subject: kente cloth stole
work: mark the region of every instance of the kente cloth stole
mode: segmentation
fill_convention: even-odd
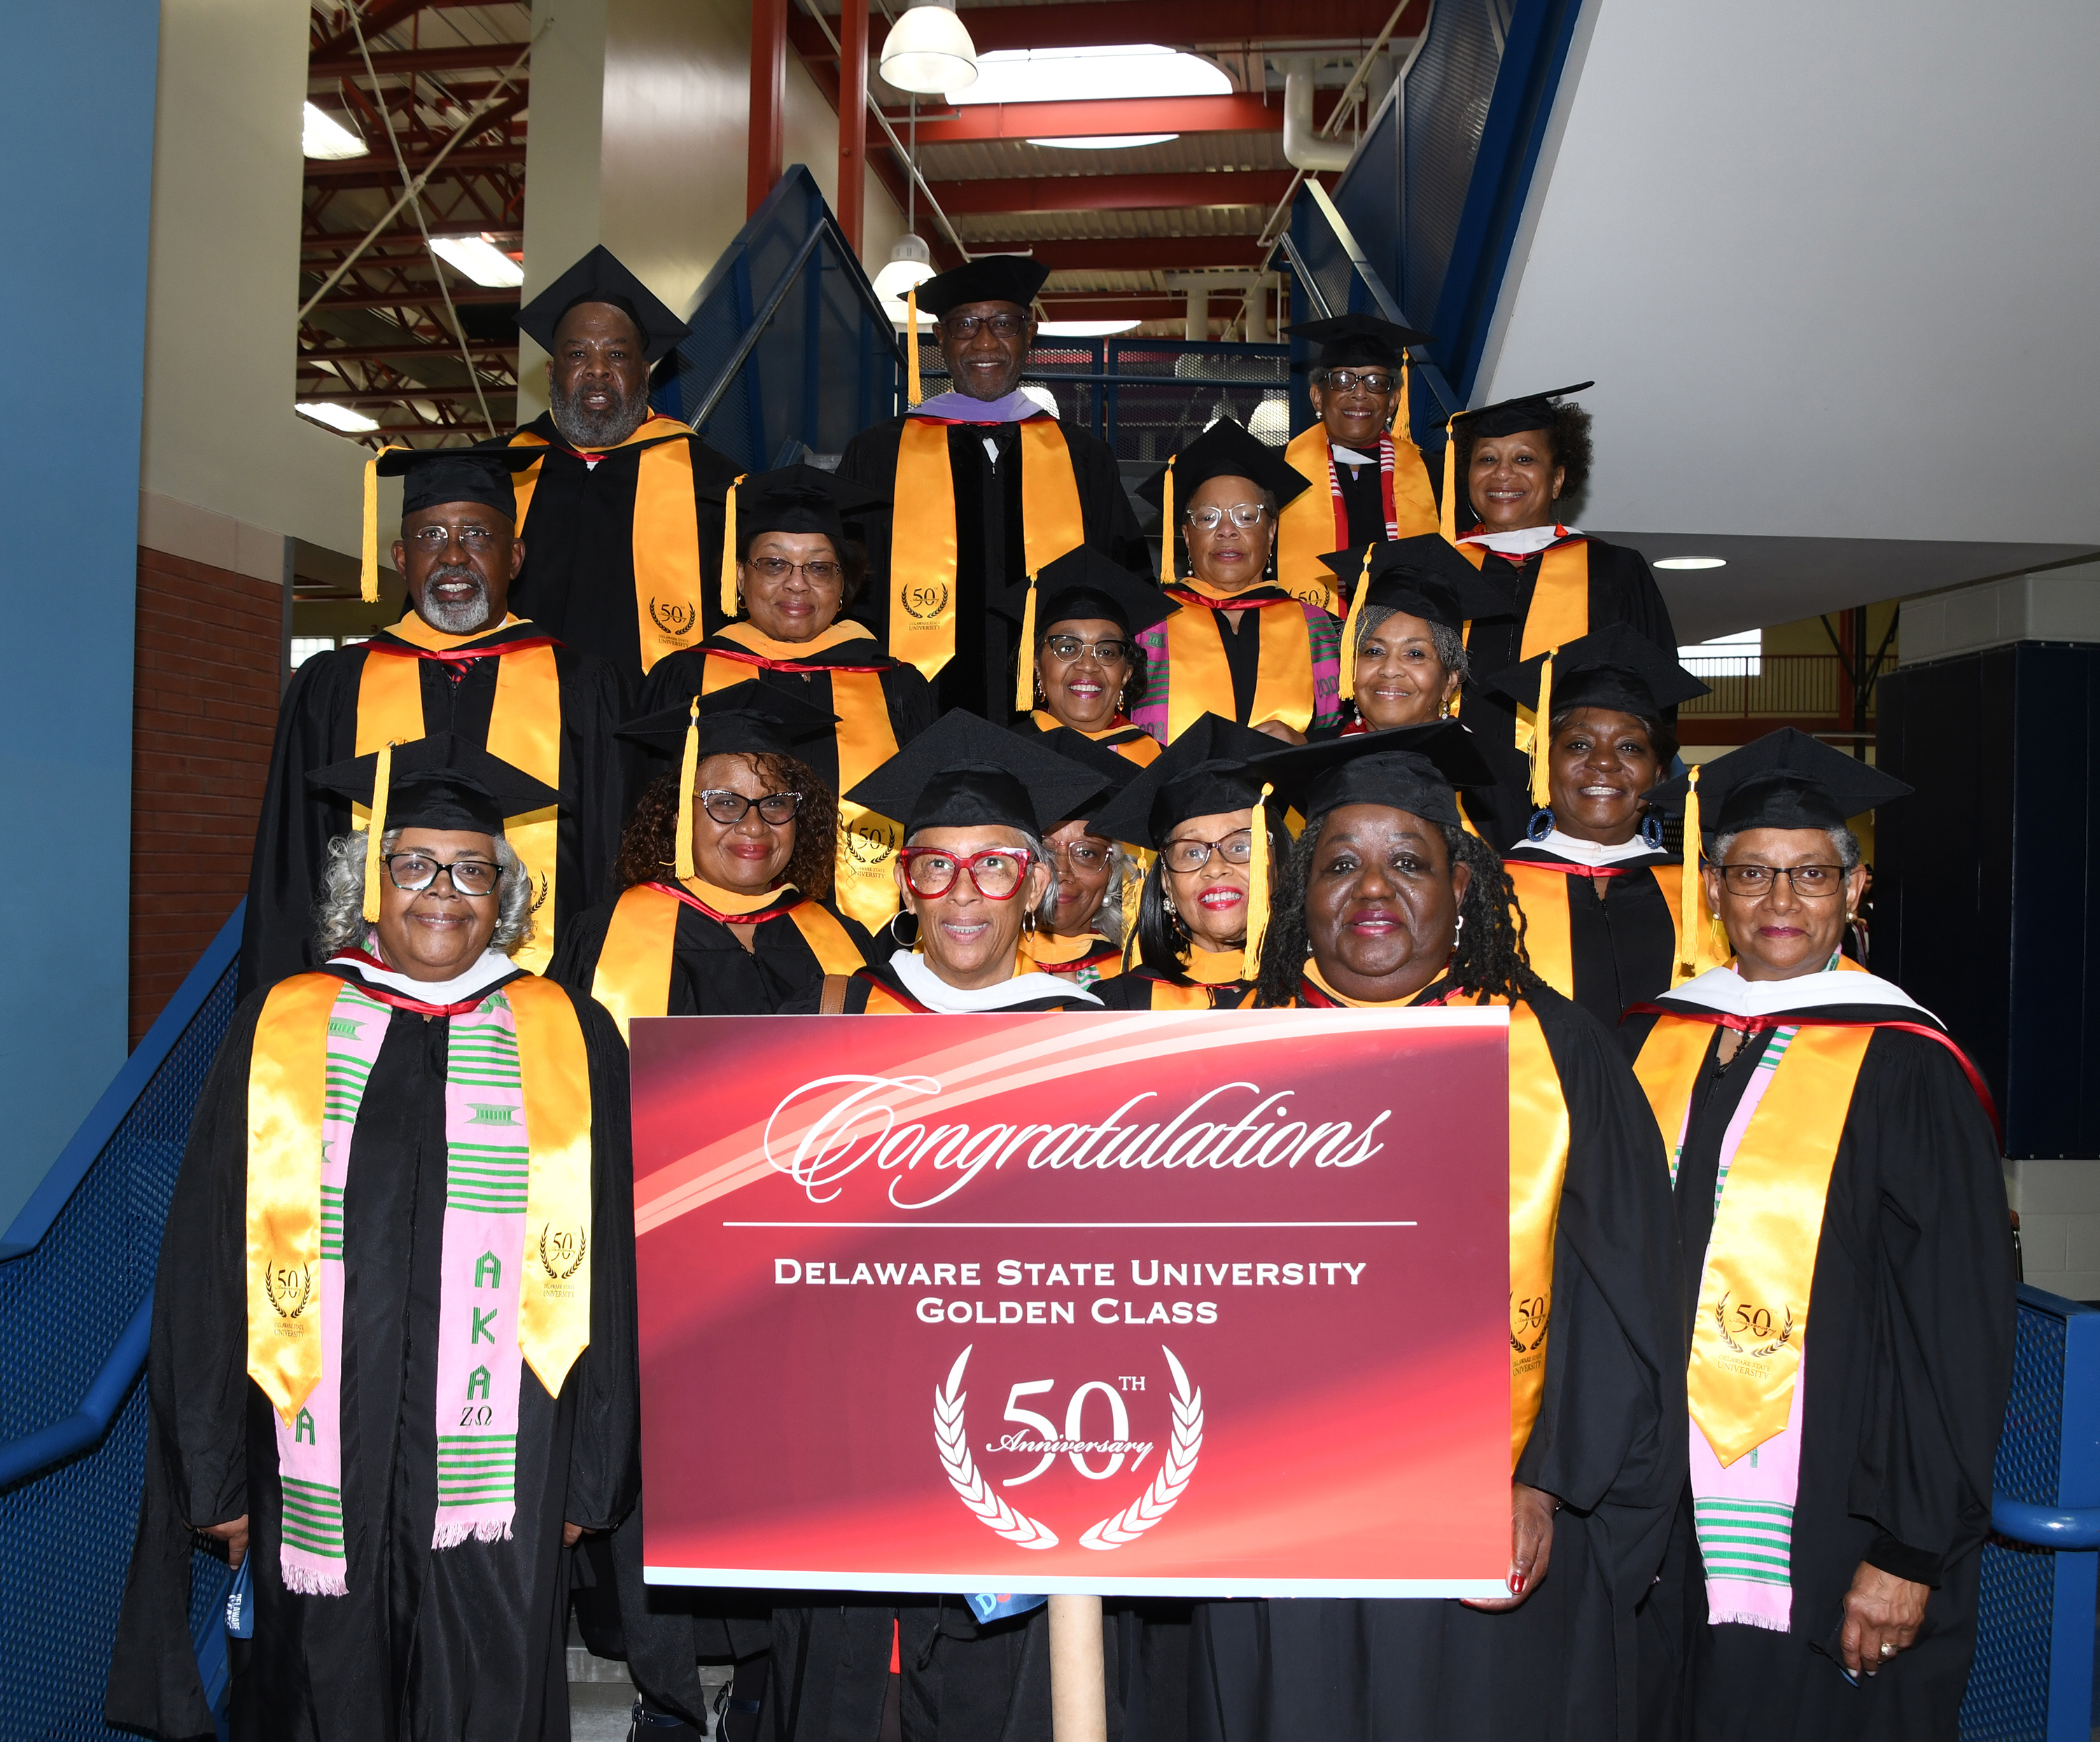
[[[1549,547],[1542,557],[1532,600],[1524,619],[1518,661],[1531,659],[1586,634],[1590,630],[1587,541],[1577,537]],[[1528,752],[1536,730],[1535,714],[1530,707],[1518,707],[1515,746]],[[1485,546],[1462,542],[1456,547],[1479,570],[1491,553]]]
[[[696,645],[703,637],[701,604],[704,590],[690,429],[676,419],[653,413],[629,438],[607,453],[638,445],[644,449],[638,458],[631,548],[642,666],[645,674],[665,655]],[[540,467],[534,466],[515,477],[516,530],[523,537]],[[520,431],[509,445],[551,445],[538,435]]]
[[[438,1497],[432,1549],[511,1536],[520,1375],[527,1361],[553,1396],[589,1339],[590,1183],[589,1081],[582,1037],[566,994],[545,982],[524,979],[448,1012],[447,1199],[442,1236],[436,1404]],[[248,1372],[271,1401],[284,1501],[281,1572],[286,1588],[308,1595],[346,1595],[341,1456],[343,1208],[359,1110],[395,1006],[335,975],[309,973],[272,988],[258,1024],[249,1079],[246,1208]]]
[[[889,637],[890,651],[931,679],[955,657],[958,547],[955,494],[946,422],[907,416],[902,431],[893,493]],[[1051,561],[1084,542],[1084,523],[1070,451],[1057,419],[1044,415],[1018,424],[1025,568],[1030,577]],[[987,575],[988,586],[1024,578]]]
[[[1719,964],[1712,953],[1710,939],[1694,938],[1702,953],[1695,966],[1688,970],[1678,957],[1682,876],[1677,865],[1639,866],[1628,869],[1550,864],[1534,860],[1505,860],[1503,863],[1524,921],[1524,942],[1532,967],[1548,984],[1567,997],[1574,998],[1571,905],[1574,879],[1653,875],[1668,906],[1672,927],[1673,987]]]
[[[553,788],[560,789],[562,717],[558,670],[552,642],[500,646],[478,652],[470,646],[478,636],[449,636],[412,615],[389,631],[441,661],[491,657],[500,661],[485,749]],[[368,643],[359,684],[354,754],[372,754],[385,744],[418,740],[427,735],[419,675],[425,660],[377,641]],[[558,857],[559,805],[506,818],[504,833],[534,880],[535,933],[514,956],[519,966],[537,974],[549,962],[554,949]],[[369,807],[352,805],[356,827],[364,826]]]
[[[897,851],[902,844],[902,828],[894,820],[841,797],[838,799],[839,838],[834,857],[834,900],[842,910],[871,932],[887,924],[902,901],[893,872]],[[879,670],[810,667],[830,672],[839,789],[842,795],[898,751]],[[703,694],[712,694],[740,682],[755,681],[755,668],[733,657],[709,652],[704,664]],[[779,669],[780,665],[767,650],[797,646],[770,641],[744,626],[735,623],[722,633]]]
[[[1338,615],[1334,576],[1319,559],[1330,552],[1370,542],[1369,533],[1348,526],[1331,449],[1324,425],[1317,423],[1293,439],[1285,450],[1285,460],[1313,484],[1284,507],[1278,517],[1277,568],[1280,584],[1295,596]],[[1387,433],[1379,440],[1379,458],[1385,537],[1389,541],[1438,530],[1437,506],[1418,448],[1410,441]]]
[[[594,973],[591,994],[611,1015],[625,1040],[633,1017],[666,1015],[679,910],[687,904],[726,923],[738,923],[744,916],[725,913],[708,901],[666,883],[632,886],[618,898]],[[794,925],[827,975],[850,975],[865,964],[840,922],[818,903],[804,898],[769,913],[757,913],[744,923],[764,923],[784,917]]]
[[[1247,725],[1276,719],[1303,733],[1314,718],[1317,704],[1310,614],[1318,610],[1288,596],[1228,604],[1187,582],[1177,582],[1169,593],[1186,608],[1145,634],[1145,640],[1158,636],[1164,655],[1153,665],[1154,685],[1164,688],[1165,741],[1170,745],[1207,711],[1237,720],[1232,674],[1215,612],[1226,608],[1257,611],[1260,644],[1257,682]],[[1139,715],[1158,705],[1149,694]]]

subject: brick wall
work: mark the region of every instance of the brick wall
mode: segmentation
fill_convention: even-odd
[[[145,548],[139,549],[135,688],[129,1038],[135,1047],[245,892],[254,828],[267,770],[280,689],[282,584]]]

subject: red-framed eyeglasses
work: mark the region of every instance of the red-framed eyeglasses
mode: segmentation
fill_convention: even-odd
[[[940,848],[919,847],[900,850],[907,885],[915,895],[926,900],[946,895],[954,886],[959,876],[966,871],[977,891],[986,899],[1002,901],[1012,898],[1023,884],[1032,856],[1026,849],[994,848],[964,856]]]

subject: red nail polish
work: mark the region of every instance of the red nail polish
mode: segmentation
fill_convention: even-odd
[[[1524,1591],[1527,1582],[1525,1576],[1520,1573],[1512,1576],[1510,1581],[1510,1588],[1513,1595],[1520,1595]]]

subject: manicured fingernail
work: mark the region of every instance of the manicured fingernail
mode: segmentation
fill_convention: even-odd
[[[1526,1576],[1520,1573],[1512,1576],[1509,1582],[1512,1594],[1521,1594],[1526,1585]]]

